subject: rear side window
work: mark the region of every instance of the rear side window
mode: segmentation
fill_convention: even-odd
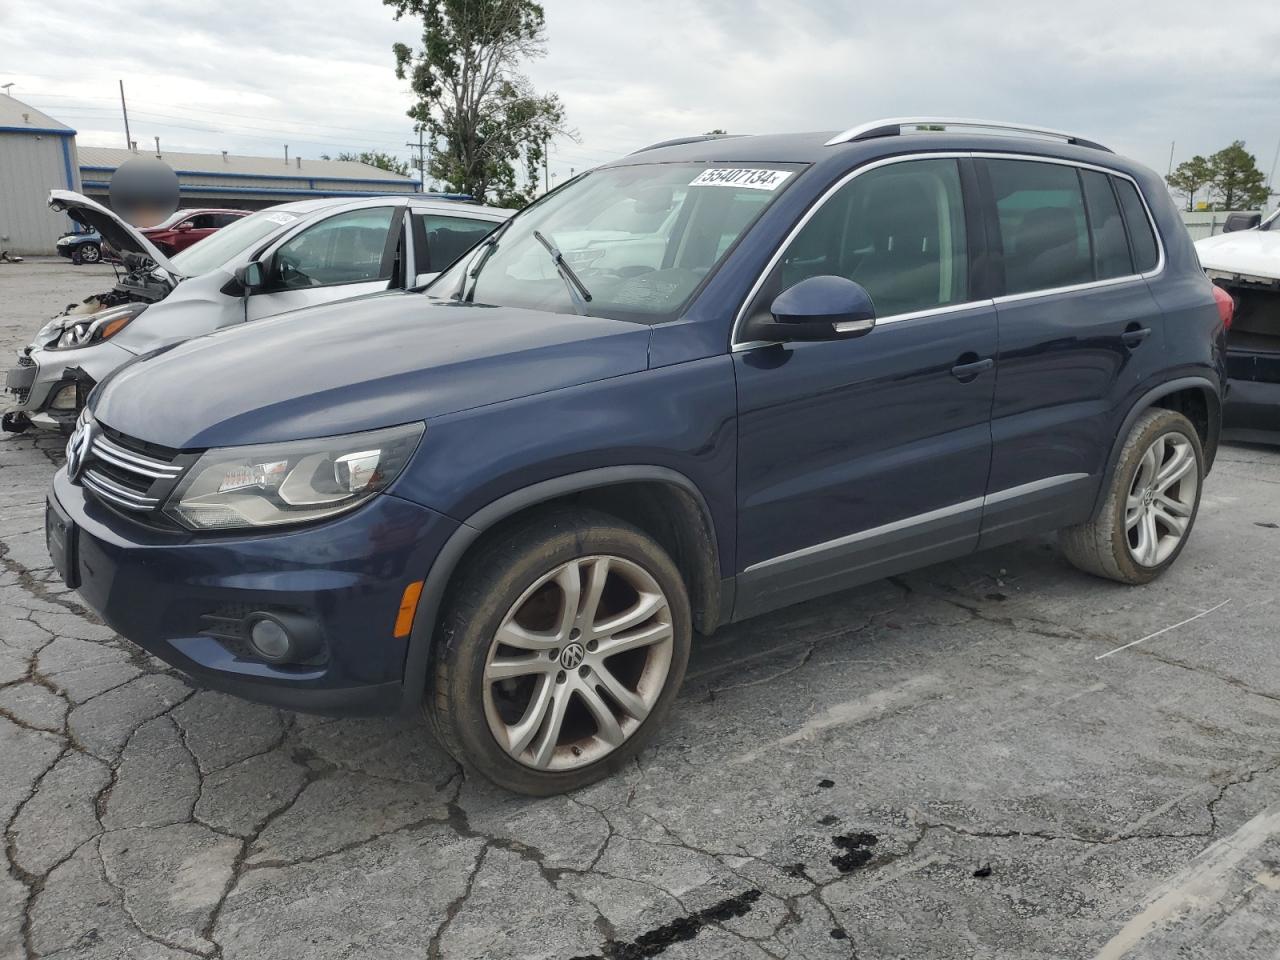
[[[850,180],[825,203],[795,237],[783,256],[779,289],[784,290],[805,278],[821,275],[843,276],[859,283],[868,291],[880,316],[911,313],[967,300],[967,250],[962,195],[957,162],[951,158],[899,162],[875,169]]]
[[[1088,213],[1096,278],[1100,280],[1129,276],[1134,273],[1124,226],[1119,207],[1111,186],[1110,178],[1105,174],[1090,170],[1081,170],[1080,175],[1083,185]]]
[[[498,224],[492,221],[430,214],[414,214],[416,236],[425,239],[425,259],[421,247],[417,256],[419,273],[437,273],[443,271],[468,250],[491,232]]]
[[[1154,269],[1157,264],[1159,255],[1157,245],[1146,209],[1133,183],[1126,179],[1112,178],[1115,185],[1126,224],[1133,253],[1134,267],[1139,272],[1144,273]]]
[[[1093,281],[1094,275],[1088,227],[1079,177],[1074,167],[1031,161],[1009,160],[991,160],[987,162],[996,203],[1005,269],[1005,293],[1012,294],[1063,287]]]

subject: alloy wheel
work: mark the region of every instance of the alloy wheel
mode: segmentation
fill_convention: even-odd
[[[528,767],[553,771],[572,770],[600,760],[624,743],[642,725],[664,690],[672,662],[674,637],[670,604],[654,577],[635,562],[616,556],[589,556],[565,562],[540,578],[510,607],[491,643],[483,673],[484,709],[491,733],[507,754]]]
[[[99,248],[92,244],[87,244],[81,247],[80,256],[82,262],[89,263],[96,263],[100,258],[100,252]]]
[[[1196,450],[1188,439],[1177,433],[1165,433],[1155,439],[1145,452],[1135,473],[1125,504],[1125,531],[1130,554],[1137,563],[1147,567],[1159,566],[1175,552],[1190,525],[1196,507],[1199,479]]]

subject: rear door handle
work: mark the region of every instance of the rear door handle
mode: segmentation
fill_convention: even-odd
[[[1129,325],[1121,335],[1122,342],[1128,347],[1136,347],[1150,335],[1151,331],[1151,327],[1139,327],[1136,323]]]
[[[951,368],[951,374],[962,382],[969,382],[977,378],[981,373],[991,369],[994,365],[994,358],[977,359],[970,361],[965,358],[975,356],[975,354],[968,354],[959,358],[964,362],[959,362]]]

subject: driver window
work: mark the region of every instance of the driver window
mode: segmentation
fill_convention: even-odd
[[[904,161],[878,168],[854,178],[832,195],[795,237],[781,262],[781,290],[811,276],[834,275],[852,279],[867,289],[880,317],[916,312],[967,300],[967,258],[963,204],[958,166],[954,159]]]
[[[384,263],[388,233],[393,215],[393,207],[381,207],[350,211],[323,220],[281,245],[274,256],[274,286],[278,289],[294,289],[326,285],[357,283],[390,278],[391,262]]]

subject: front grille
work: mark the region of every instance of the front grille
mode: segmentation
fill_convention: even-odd
[[[14,399],[17,406],[22,406],[27,403],[30,393],[30,388],[8,388]]]
[[[178,461],[177,453],[137,441],[105,428],[99,428],[93,435],[79,479],[82,484],[98,498],[114,506],[134,512],[145,513],[157,510],[182,477],[186,465]]]

